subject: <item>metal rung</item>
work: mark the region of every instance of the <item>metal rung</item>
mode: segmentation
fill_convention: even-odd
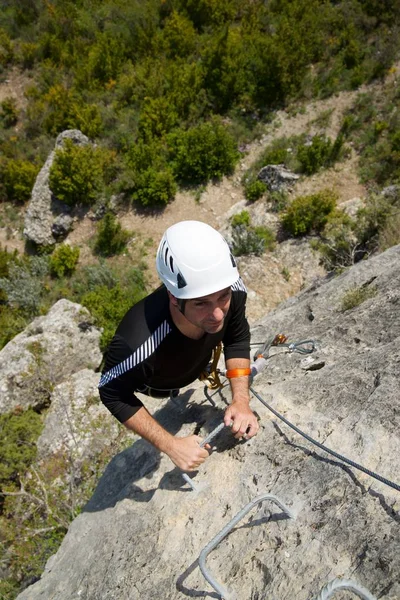
[[[204,577],[221,597],[224,600],[234,600],[235,596],[232,594],[216,581],[209,571],[206,565],[206,559],[208,555],[228,534],[234,527],[253,507],[262,502],[269,500],[279,506],[288,517],[294,519],[295,517],[288,507],[274,495],[266,493],[255,498],[251,501],[242,509],[237,514],[205,547],[201,552],[199,558],[199,567]]]
[[[354,592],[355,594],[363,600],[376,600],[376,598],[370,594],[370,592],[364,588],[354,581],[348,580],[335,579],[323,587],[318,596],[315,600],[328,600],[334,594],[335,590],[339,589],[343,589]]]
[[[212,431],[209,434],[200,444],[200,447],[203,447],[213,439],[221,430],[225,428],[225,426],[224,422],[222,422]],[[200,488],[196,486],[196,485],[187,473],[183,473],[182,476],[185,481],[189,484],[193,491],[200,491]]]

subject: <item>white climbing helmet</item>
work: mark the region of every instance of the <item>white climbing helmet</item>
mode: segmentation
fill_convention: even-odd
[[[239,274],[235,260],[226,241],[223,236],[210,226],[202,222],[189,220],[176,223],[167,229],[159,245],[156,258],[156,266],[160,278],[167,288],[176,298],[183,299],[196,298],[211,294],[229,287],[239,279]]]

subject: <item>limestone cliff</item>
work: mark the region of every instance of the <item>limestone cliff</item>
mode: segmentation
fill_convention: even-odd
[[[250,512],[208,557],[207,563],[216,580],[242,600],[310,600],[316,598],[324,583],[339,577],[355,580],[379,599],[396,600],[400,599],[400,492],[326,454],[282,423],[254,396],[251,405],[261,418],[260,435],[245,443],[236,443],[227,430],[215,439],[215,450],[194,478],[201,490],[193,493],[169,460],[144,441],[134,438],[132,446],[113,458],[106,469],[91,500],[72,524],[57,554],[49,560],[41,580],[20,593],[18,600],[182,600],[186,598],[217,598],[217,594],[204,579],[197,565],[200,551],[242,507],[259,494],[269,492],[277,496],[297,517],[287,520],[280,509],[268,502]],[[336,278],[325,279],[280,306],[252,328],[252,342],[261,342],[281,331],[292,341],[314,339],[318,350],[308,357],[279,347],[271,351],[266,370],[254,380],[253,388],[285,417],[320,442],[400,485],[400,393],[400,245],[370,260],[358,264]],[[229,393],[214,395],[215,408],[205,400],[202,385],[196,384],[183,391],[176,403],[145,399],[147,407],[173,434],[184,435],[199,428],[204,436],[220,422]]]

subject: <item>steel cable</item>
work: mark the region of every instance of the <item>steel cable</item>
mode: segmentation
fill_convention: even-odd
[[[254,396],[272,412],[276,416],[295,431],[316,446],[338,459],[363,472],[390,487],[400,492],[400,485],[399,485],[351,460],[336,452],[330,449],[307,434],[298,428],[272,407],[250,386],[250,390]]]

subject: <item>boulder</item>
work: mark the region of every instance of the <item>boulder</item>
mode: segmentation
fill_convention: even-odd
[[[253,381],[251,407],[260,415],[260,433],[247,442],[237,442],[226,428],[213,441],[214,451],[193,477],[198,489],[193,492],[168,458],[142,439],[111,459],[90,501],[72,524],[57,553],[48,562],[41,579],[18,595],[18,600],[140,600],[220,597],[199,570],[199,554],[248,503],[263,494],[272,494],[288,507],[295,518],[289,520],[284,510],[269,500],[253,507],[207,557],[206,564],[215,581],[230,592],[224,598],[293,600],[315,600],[323,586],[337,578],[351,579],[381,600],[400,599],[400,542],[398,532],[400,516],[400,412],[398,408],[400,360],[400,245],[367,261],[360,262],[337,277],[324,278],[269,313],[251,328],[254,349],[278,333],[286,333],[289,342],[313,340],[316,350],[307,356],[282,345],[271,348],[266,369]],[[187,387],[174,402],[147,399],[144,404],[171,433],[183,436],[198,430],[203,437],[220,423],[230,395],[227,387],[213,396],[215,407],[207,402],[200,382]],[[334,457],[298,433],[268,408],[267,404],[291,423],[337,453]],[[340,455],[366,467],[368,473],[346,463]],[[354,303],[344,310],[343,299],[352,292]],[[368,294],[353,294],[366,289]]]
[[[49,404],[53,387],[84,367],[94,369],[100,365],[102,358],[99,343],[101,334],[100,330],[91,324],[91,317],[87,309],[78,304],[62,298],[57,302],[46,315],[34,319],[28,327],[9,342],[0,352],[0,413],[6,413],[18,407],[26,408],[33,407],[38,409]]]
[[[292,187],[296,183],[300,176],[292,172],[283,165],[267,165],[260,170],[258,174],[258,179],[265,183],[269,191],[280,191]]]
[[[400,185],[396,184],[385,187],[381,192],[382,195],[393,203],[399,199],[400,195]]]
[[[89,143],[89,139],[78,130],[66,130],[57,137],[55,145],[55,150],[51,152],[36,179],[25,216],[24,227],[23,233],[27,240],[31,241],[38,245],[51,246],[55,244],[57,240],[57,220],[60,216],[70,212],[70,208],[54,198],[49,186],[49,182],[50,170],[54,160],[55,155],[55,151],[63,145],[65,139],[71,139],[75,144],[84,145]],[[52,228],[56,222],[55,229]]]
[[[51,231],[53,236],[56,241],[60,241],[66,238],[68,234],[73,228],[73,217],[68,214],[59,214],[54,220],[51,227]]]

